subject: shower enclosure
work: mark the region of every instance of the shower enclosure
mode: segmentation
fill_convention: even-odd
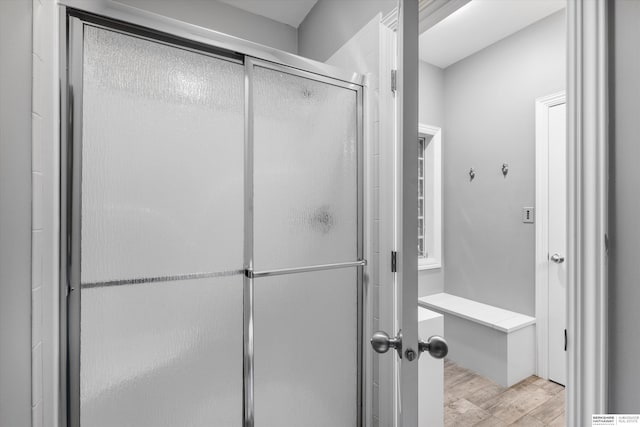
[[[62,112],[69,122],[63,127],[62,172],[63,194],[62,249],[63,317],[66,388],[66,418],[71,426],[354,426],[363,424],[363,192],[362,79],[357,75],[321,72],[291,63],[264,60],[241,52],[185,40],[156,31],[67,9],[63,59],[67,57]]]

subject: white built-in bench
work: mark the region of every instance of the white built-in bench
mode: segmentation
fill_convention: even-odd
[[[536,353],[535,318],[530,316],[496,307],[446,293],[439,293],[419,298],[419,306],[444,314],[444,336],[449,344],[448,358],[460,365],[476,372],[504,386],[510,386],[535,373]]]
[[[419,359],[418,404],[418,426],[423,427],[444,426],[444,371],[443,360],[430,357],[427,353],[423,353]],[[425,341],[430,337],[434,335],[444,336],[444,316],[441,314],[422,307],[418,307],[418,328],[419,336]]]

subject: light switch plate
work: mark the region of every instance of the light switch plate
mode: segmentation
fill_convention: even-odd
[[[522,222],[525,223],[534,223],[534,219],[535,215],[534,207],[523,207],[522,212]]]

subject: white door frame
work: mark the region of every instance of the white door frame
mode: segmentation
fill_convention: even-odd
[[[568,221],[567,260],[572,261],[568,265],[568,303],[567,330],[568,334],[567,407],[567,426],[591,426],[591,414],[607,413],[608,374],[607,369],[608,333],[607,292],[608,176],[608,8],[606,0],[568,0],[567,5],[567,89]]]
[[[392,70],[396,69],[397,49],[396,31],[398,22],[397,8],[392,13],[382,19],[380,39],[381,43],[380,56],[378,106],[379,116],[378,196],[379,222],[378,226],[379,238],[379,273],[378,291],[379,317],[375,327],[381,329],[389,328],[394,331],[398,330],[395,273],[390,269],[391,252],[396,250],[396,183],[398,178],[396,167],[396,101],[392,86]],[[379,377],[376,389],[378,400],[378,419],[379,425],[392,426],[397,425],[399,398],[397,375],[399,368],[399,361],[397,357],[377,357]]]
[[[536,209],[535,220],[535,306],[537,349],[537,375],[542,378],[548,379],[548,366],[549,350],[548,346],[549,332],[549,318],[548,301],[549,289],[548,272],[549,268],[548,257],[548,230],[549,226],[548,203],[548,186],[549,164],[548,160],[549,126],[548,114],[551,107],[567,103],[565,90],[544,97],[538,98],[535,103],[535,205]]]

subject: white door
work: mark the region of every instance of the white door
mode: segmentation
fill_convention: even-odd
[[[382,379],[380,383],[393,388],[393,417],[385,425],[397,427],[418,427],[418,359],[421,353],[426,352],[423,357],[443,358],[447,351],[446,342],[440,337],[420,337],[418,331],[418,259],[416,226],[418,213],[417,204],[418,188],[416,152],[418,122],[417,111],[418,97],[417,93],[418,79],[418,0],[400,0],[397,36],[397,88],[395,95],[397,114],[397,143],[395,149],[395,191],[396,207],[394,216],[393,271],[394,293],[393,297],[394,318],[392,322],[378,322],[382,331],[374,332],[371,342],[374,351],[387,361],[391,359],[395,361],[391,384]],[[381,211],[387,211],[390,204],[380,205]],[[381,401],[379,405],[387,407],[389,402]],[[381,305],[383,297],[390,299],[388,294],[381,294]],[[390,201],[383,193],[381,200]],[[387,147],[381,147],[381,152],[386,153]],[[381,406],[379,413],[384,412]]]
[[[564,259],[567,247],[566,208],[567,201],[566,136],[566,104],[562,103],[548,109],[549,136],[548,140],[549,144],[548,150],[549,158],[548,203],[549,233],[548,237],[549,247],[549,264],[548,268],[549,288],[549,379],[564,385],[566,377],[566,346],[565,342],[566,326],[567,262],[572,261]]]

